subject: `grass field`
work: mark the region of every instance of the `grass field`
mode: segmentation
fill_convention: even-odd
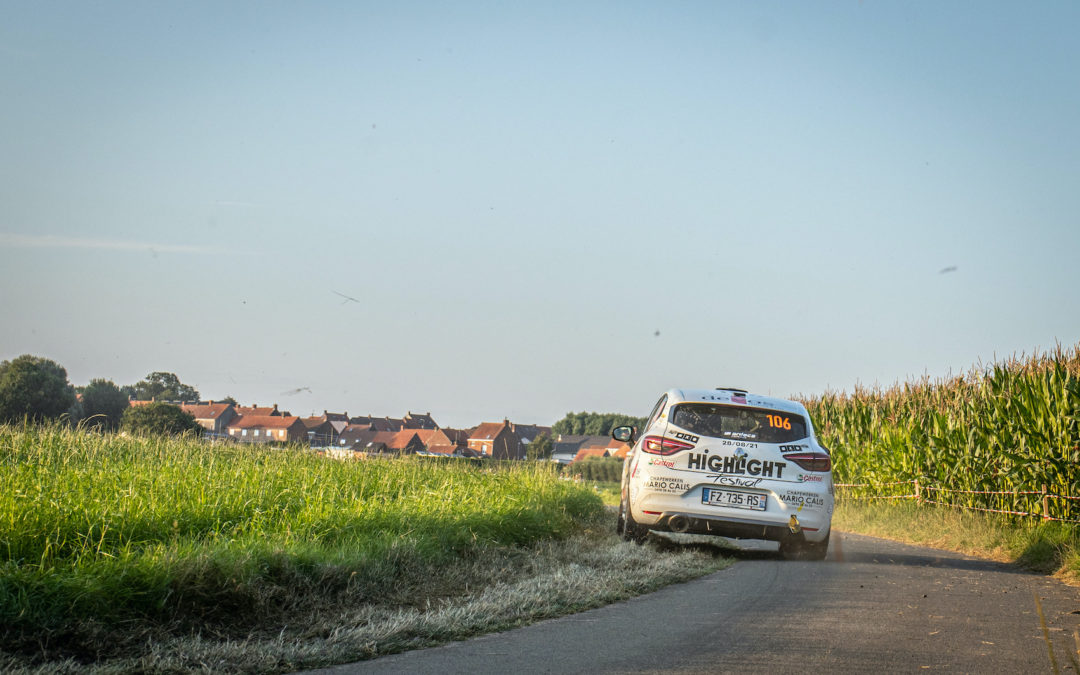
[[[45,666],[44,672],[97,664],[107,670],[174,671],[215,664],[211,669],[254,672],[281,671],[362,658],[506,627],[615,600],[723,567],[723,558],[692,551],[674,554],[621,543],[612,536],[613,521],[594,487],[560,479],[552,466],[534,463],[506,466],[414,459],[335,461],[300,450],[212,445],[188,439],[150,439],[103,436],[58,427],[0,427],[0,671]]]
[[[305,451],[210,445],[189,440],[106,437],[58,427],[0,429],[0,570],[0,615],[6,648],[26,648],[47,634],[79,651],[83,635],[136,621],[159,625],[188,625],[236,636],[274,616],[287,616],[295,603],[344,594],[363,601],[390,598],[408,604],[398,593],[484,546],[522,545],[572,535],[602,512],[601,499],[537,465],[495,470],[463,462],[432,464],[419,460],[347,462],[330,461]]]

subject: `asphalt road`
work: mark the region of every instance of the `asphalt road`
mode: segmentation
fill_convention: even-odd
[[[730,569],[621,603],[527,627],[452,644],[319,671],[326,674],[363,673],[744,673],[871,672],[1029,673],[1052,672],[1034,597],[1040,598],[1061,672],[1072,672],[1067,650],[1077,653],[1072,633],[1080,628],[1080,590],[1046,577],[1024,573],[1008,565],[858,535],[834,533],[828,559],[822,562],[788,562],[763,546],[738,555],[743,559]]]

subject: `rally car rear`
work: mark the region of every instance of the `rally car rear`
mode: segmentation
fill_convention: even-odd
[[[778,541],[786,557],[823,558],[827,550],[833,505],[831,462],[828,452],[816,441],[806,409],[797,402],[748,394],[742,390],[669,391],[637,438],[625,465],[620,521],[623,535],[638,540],[651,530],[721,535],[728,537]],[[616,433],[628,441],[626,427]]]

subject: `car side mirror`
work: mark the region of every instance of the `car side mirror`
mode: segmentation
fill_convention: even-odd
[[[636,430],[633,426],[620,426],[613,429],[611,434],[614,439],[622,442],[633,443]]]

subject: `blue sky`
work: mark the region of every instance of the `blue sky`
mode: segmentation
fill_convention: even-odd
[[[0,3],[0,359],[31,353],[59,361],[76,385],[101,376],[126,385],[157,369],[174,372],[206,396],[280,405],[302,415],[325,409],[383,415],[429,410],[445,426],[502,419],[548,424],[574,409],[646,414],[661,391],[673,386],[740,386],[777,395],[811,394],[964,371],[978,362],[1080,341],[1080,188],[1080,6],[1075,3],[881,2],[822,3]]]

